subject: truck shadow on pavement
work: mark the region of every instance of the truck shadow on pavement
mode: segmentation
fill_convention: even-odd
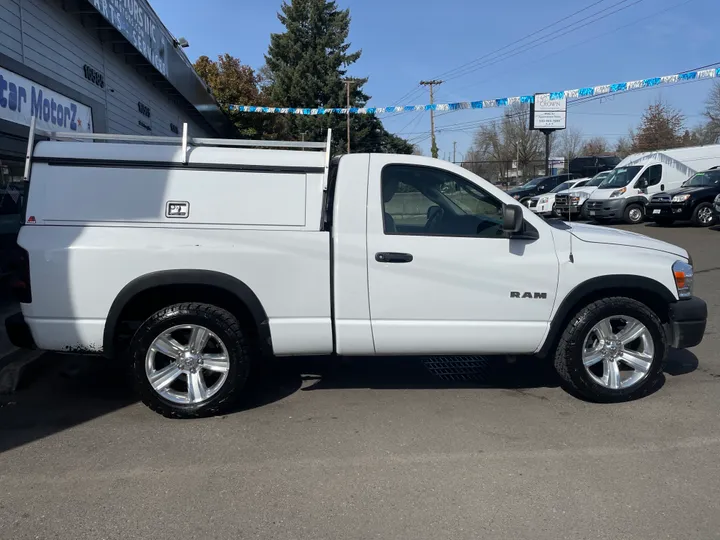
[[[526,390],[560,387],[560,381],[549,362],[523,356],[511,364],[500,358],[463,357],[405,358],[310,358],[275,359],[269,363],[249,381],[248,391],[229,414],[237,414],[277,402],[299,392],[360,388],[383,390],[403,389],[408,390],[467,388],[496,388],[514,390],[522,393]],[[128,372],[107,360],[46,354],[22,379],[16,393],[10,396],[0,396],[0,453],[41,439],[118,411],[138,402]],[[678,376],[694,372],[698,367],[698,360],[692,352],[672,350],[664,373],[670,376]],[[165,420],[143,407],[137,407],[126,413],[125,422],[169,422],[182,420]],[[548,400],[546,396],[532,394],[530,398]],[[664,376],[652,392],[664,386]]]

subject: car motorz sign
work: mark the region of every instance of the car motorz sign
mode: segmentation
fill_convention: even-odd
[[[91,108],[70,99],[65,96],[5,69],[0,68],[0,119],[23,125],[30,125],[32,116],[37,117],[36,126],[47,131],[93,133]]]

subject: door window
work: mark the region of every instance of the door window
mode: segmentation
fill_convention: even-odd
[[[384,227],[385,234],[404,234],[434,236],[488,237],[502,237],[502,203],[482,190],[477,186],[461,177],[444,170],[427,167],[410,165],[389,165],[383,168],[381,177]]]
[[[659,184],[662,178],[662,165],[653,165],[644,170],[635,186],[637,187],[640,181],[645,180],[647,181],[647,187],[650,187]]]

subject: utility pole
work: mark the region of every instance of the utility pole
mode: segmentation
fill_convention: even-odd
[[[456,163],[456,148],[457,142],[455,141],[453,141],[453,163]]]
[[[346,114],[347,118],[346,122],[347,126],[347,152],[349,155],[351,151],[350,144],[350,85],[357,81],[351,78],[343,79],[343,81],[346,87]]]
[[[431,154],[433,158],[438,158],[438,150],[436,142],[435,134],[434,115],[434,110],[430,109],[431,129]],[[430,96],[430,104],[433,105],[434,103],[434,86],[442,84],[443,81],[439,80],[430,80],[428,81],[421,81],[420,84],[424,86],[429,86]]]

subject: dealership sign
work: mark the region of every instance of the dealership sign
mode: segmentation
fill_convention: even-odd
[[[36,123],[37,127],[48,131],[93,133],[91,109],[43,86],[0,67],[0,119],[23,125],[30,125],[33,115],[37,118]]]
[[[531,105],[530,118],[530,129],[539,130],[561,130],[566,128],[567,106],[567,99],[564,95],[561,97],[548,94],[536,94]]]
[[[93,5],[109,23],[113,25],[158,71],[168,78],[168,61],[167,56],[170,43],[161,30],[161,24],[147,2],[143,0],[90,0]]]

